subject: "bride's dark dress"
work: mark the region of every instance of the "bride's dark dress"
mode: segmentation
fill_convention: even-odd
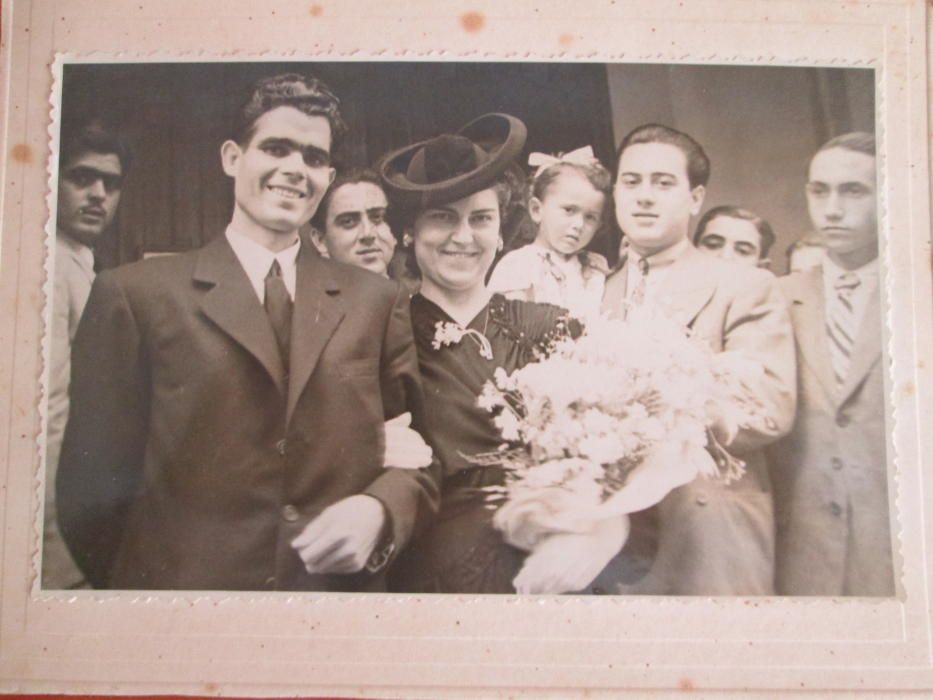
[[[438,323],[456,323],[438,306],[419,294],[413,297],[410,310],[425,393],[427,423],[433,447],[444,468],[441,507],[436,519],[421,537],[412,542],[394,566],[391,588],[409,592],[463,593],[513,593],[512,579],[516,576],[527,553],[504,543],[499,532],[492,527],[493,510],[486,508],[484,487],[503,484],[504,471],[498,466],[475,466],[469,457],[496,450],[504,441],[492,421],[492,414],[477,405],[477,398],[498,367],[509,373],[529,363],[555,338],[567,332],[566,311],[554,306],[506,299],[497,293],[467,327],[483,335],[489,342],[493,359],[483,358],[475,335],[464,336],[459,342],[437,348],[433,347]]]

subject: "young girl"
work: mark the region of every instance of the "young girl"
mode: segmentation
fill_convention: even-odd
[[[489,285],[490,290],[499,292],[510,299],[551,303],[565,308],[574,316],[583,319],[598,315],[608,266],[604,257],[584,250],[602,225],[604,211],[611,193],[611,175],[594,156],[591,147],[586,147],[557,158],[538,153],[530,154],[529,165],[541,165],[533,177],[528,212],[538,229],[534,242],[505,255],[494,269]]]

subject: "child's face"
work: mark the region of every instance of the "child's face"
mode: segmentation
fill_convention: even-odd
[[[570,171],[560,173],[547,187],[541,200],[533,196],[529,203],[529,215],[538,226],[537,243],[568,257],[574,255],[588,245],[601,225],[605,198],[604,194],[598,190],[581,174]]]

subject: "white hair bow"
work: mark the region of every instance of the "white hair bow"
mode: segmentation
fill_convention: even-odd
[[[552,156],[544,153],[534,152],[529,155],[528,162],[529,165],[537,168],[533,179],[535,179],[550,166],[562,163],[569,163],[577,165],[588,165],[598,162],[591,146],[586,146],[558,156]]]

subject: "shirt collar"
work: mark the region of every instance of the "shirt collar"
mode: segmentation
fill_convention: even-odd
[[[685,238],[674,245],[648,256],[642,256],[630,247],[628,253],[633,264],[637,265],[638,261],[644,257],[647,261],[649,265],[649,269],[655,269],[669,266],[675,262],[689,249],[692,244],[688,239]]]
[[[300,238],[292,245],[281,251],[274,253],[228,225],[225,234],[230,245],[258,295],[262,300],[265,281],[274,260],[278,260],[286,280],[294,279],[294,275],[290,273],[294,270],[301,243]]]
[[[562,268],[572,268],[577,269],[581,266],[580,253],[567,258],[536,242],[532,242],[531,245],[538,255],[543,259],[549,260],[553,264]]]
[[[861,267],[851,270],[843,268],[833,261],[829,255],[824,255],[823,264],[824,276],[832,282],[844,274],[849,273],[855,274],[862,282],[870,281],[878,278],[879,265],[878,258],[876,257]]]

